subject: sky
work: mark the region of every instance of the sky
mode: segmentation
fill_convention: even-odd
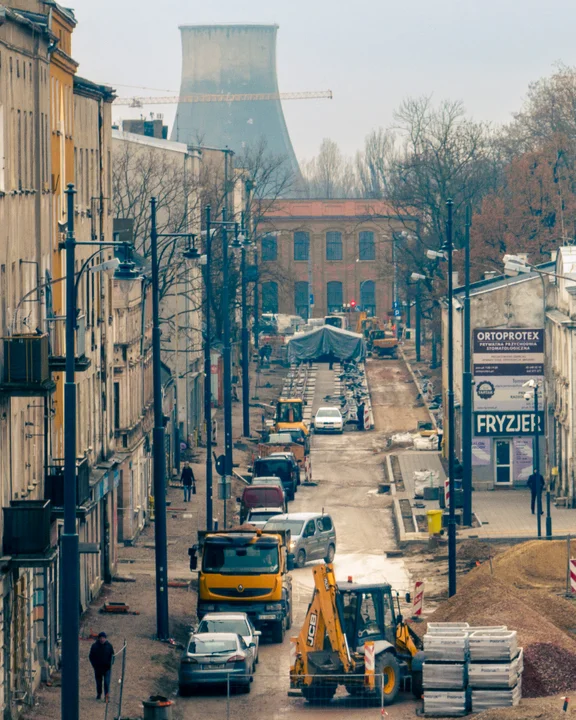
[[[556,64],[576,65],[576,2],[572,0],[441,0],[282,0],[160,0],[64,0],[75,12],[79,23],[73,35],[73,56],[80,62],[79,75],[97,82],[112,84],[122,96],[165,94],[130,86],[178,91],[180,85],[181,55],[179,24],[278,23],[277,67],[280,92],[332,90],[335,98],[283,102],[284,114],[298,159],[314,157],[323,138],[335,139],[345,155],[354,155],[371,129],[394,125],[394,110],[406,96],[430,95],[436,100],[461,100],[473,118],[501,125],[521,106],[530,82],[552,73]],[[172,123],[176,105],[152,106],[142,111],[122,107],[114,111],[114,119],[137,117],[143,112],[163,112],[167,124]]]

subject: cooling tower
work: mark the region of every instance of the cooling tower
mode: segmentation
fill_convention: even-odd
[[[215,94],[257,94],[278,93],[276,70],[276,38],[278,25],[200,25],[180,27],[182,40],[182,75],[180,96],[198,93]],[[300,173],[286,125],[280,100],[236,100],[224,102],[205,102],[179,103],[171,139],[189,143],[222,148],[228,147],[239,155],[243,149],[256,146],[264,137],[269,152],[284,157],[296,174]]]

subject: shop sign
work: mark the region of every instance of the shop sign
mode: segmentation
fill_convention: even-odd
[[[498,411],[492,412],[474,412],[474,435],[479,436],[495,436],[534,435],[536,432],[536,414],[532,412],[512,411],[508,412]],[[543,433],[544,423],[544,414],[541,410],[538,414],[538,432]]]

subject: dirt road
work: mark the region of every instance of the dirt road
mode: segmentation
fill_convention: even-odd
[[[417,400],[416,387],[407,368],[402,361],[369,359],[367,363],[376,429],[377,432],[388,434],[415,430],[420,420],[424,421],[430,419],[423,404]]]

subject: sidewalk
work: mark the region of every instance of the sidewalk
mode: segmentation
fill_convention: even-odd
[[[175,700],[172,720],[182,720],[184,711],[176,698],[178,665],[181,651],[174,646],[156,640],[156,609],[154,524],[150,522],[132,547],[119,546],[117,580],[103,589],[99,597],[82,617],[79,643],[80,653],[80,717],[92,720],[105,720],[106,705],[101,701],[95,701],[95,680],[87,657],[93,640],[89,635],[104,630],[117,652],[125,639],[127,643],[126,672],[123,695],[122,717],[138,718],[142,716],[142,701],[155,694],[163,695]],[[168,576],[170,581],[182,586],[169,588],[170,635],[178,642],[185,641],[189,628],[196,620],[196,589],[189,568],[188,548],[197,541],[197,530],[205,527],[205,466],[204,451],[200,448],[196,455],[197,461],[191,463],[196,480],[197,493],[190,503],[184,503],[182,489],[173,485],[168,488],[167,497]],[[26,711],[23,717],[35,720],[52,720],[60,716],[60,678],[57,674],[50,686],[41,686],[35,698],[36,705]],[[277,399],[285,368],[275,367],[260,374],[259,401],[264,404]],[[135,614],[102,614],[98,611],[107,602],[125,602]],[[241,438],[242,422],[242,404],[233,403],[233,439],[236,445]],[[248,441],[234,450],[234,462],[245,468],[252,449],[252,443]],[[257,436],[256,429],[260,428],[262,409],[250,406],[252,436]],[[214,486],[214,516],[222,524],[223,514],[223,501],[217,499],[217,490]],[[216,454],[223,452],[222,414],[220,409],[217,414],[220,429]],[[255,395],[254,376],[251,372],[251,406]],[[236,506],[234,488],[228,510]],[[116,677],[113,673],[111,695],[114,699]],[[112,705],[108,713],[108,720],[114,717]],[[214,485],[220,477],[214,473]]]
[[[481,527],[457,528],[457,537],[461,540],[473,538],[492,540],[532,539],[537,537],[537,520],[530,510],[530,494],[529,490],[497,489],[493,491],[472,492],[472,509]],[[413,472],[424,469],[438,471],[443,486],[446,475],[441,463],[439,453],[434,451],[407,451],[396,452],[405,490],[395,492],[395,504],[404,499],[410,500],[418,524],[422,526],[426,518],[426,510],[439,508],[438,501],[426,501],[414,498]],[[553,503],[551,507],[552,529],[554,537],[559,538],[571,533],[576,533],[576,509],[557,508]],[[399,535],[400,542],[421,541],[427,539],[427,532],[407,532],[402,522]],[[545,535],[545,514],[542,518],[542,535]],[[544,493],[543,498],[543,509],[546,513],[546,497]],[[397,512],[397,519],[403,515]]]

